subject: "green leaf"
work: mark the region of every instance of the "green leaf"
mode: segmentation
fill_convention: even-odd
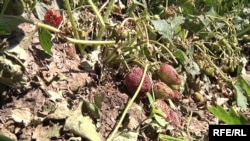
[[[167,135],[163,134],[159,134],[158,138],[161,140],[165,140],[174,141],[187,141],[182,137],[174,137]]]
[[[83,102],[81,100],[79,104],[76,108],[76,109],[71,112],[65,122],[63,131],[71,131],[69,132],[76,134],[74,135],[80,136],[85,139],[87,140],[94,141],[100,141],[102,140],[102,136],[101,135],[98,131],[95,124],[94,123],[93,119],[91,117],[82,115],[83,111],[82,113]]]
[[[86,114],[92,118],[95,119],[99,119],[100,117],[100,112],[99,108],[95,105],[87,101],[83,100],[82,109],[82,111],[83,115],[87,115]]]
[[[154,113],[154,118],[159,125],[163,127],[164,127],[170,123],[166,122],[166,119],[162,116],[155,114]]]
[[[153,109],[154,107],[154,100],[151,94],[149,92],[146,94],[149,100],[149,102]]]
[[[237,82],[233,84],[234,87],[236,91],[236,101],[238,106],[242,108],[243,111],[246,111],[248,103],[247,104],[247,99],[245,95],[244,94],[244,88],[243,90],[242,85],[240,81],[238,80]]]
[[[0,16],[0,35],[10,35],[12,31],[15,31],[13,30],[17,29],[18,25],[26,21],[26,19],[25,19],[21,16],[12,16],[2,15],[4,16]]]
[[[174,35],[174,33],[180,32],[181,28],[180,26],[184,21],[182,16],[178,16],[173,19],[168,19],[167,21],[165,20],[160,19],[158,20],[151,20],[152,23],[154,27],[159,33],[159,34],[164,35],[162,36],[170,40],[171,42]]]
[[[179,60],[181,64],[184,65],[185,62],[188,61],[188,57],[187,56],[182,50],[178,49],[178,50],[174,52],[174,56],[178,59],[178,62]]]
[[[152,23],[155,28],[159,33],[159,34],[164,35],[162,36],[168,39],[172,39],[173,37],[172,28],[171,30],[171,25],[164,20],[158,19],[160,20],[151,20]]]
[[[207,107],[210,112],[222,121],[228,124],[243,124],[247,123],[247,121],[245,117],[241,115],[242,116],[240,116],[236,113],[232,107],[229,111],[230,112],[225,111],[221,106],[213,107],[214,106],[209,106]]]
[[[177,50],[174,54],[174,55],[181,63],[184,67],[187,72],[192,75],[193,79],[195,76],[196,75],[200,74],[200,69],[197,63],[187,57],[187,55],[181,50]]]
[[[184,18],[181,16],[177,16],[172,19],[170,17],[167,21],[167,23],[169,23],[171,27],[171,30],[174,32],[172,33],[177,33],[181,31],[181,26],[180,26],[183,22],[184,24]]]
[[[13,140],[5,136],[0,134],[0,141],[13,141]]]
[[[52,45],[52,43],[51,38],[52,38],[51,34],[48,30],[43,28],[39,28],[38,32],[39,34],[39,40],[42,47],[48,54],[52,55],[51,49]]]
[[[240,78],[242,87],[245,91],[249,99],[250,97],[250,75],[246,74],[242,74],[242,76]]]

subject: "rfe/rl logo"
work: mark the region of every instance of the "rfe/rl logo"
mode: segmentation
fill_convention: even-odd
[[[213,136],[246,136],[248,135],[244,133],[243,129],[213,129]]]

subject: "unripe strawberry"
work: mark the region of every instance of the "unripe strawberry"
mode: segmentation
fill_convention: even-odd
[[[171,65],[164,63],[165,64],[161,64],[159,69],[157,73],[160,80],[167,84],[169,86],[176,85],[180,85],[181,83],[181,79],[179,75],[176,71]]]
[[[130,94],[134,94],[139,85],[143,75],[144,70],[143,69],[139,67],[134,67],[136,68],[133,68],[129,71],[125,77],[124,83],[128,90]],[[140,91],[141,94],[145,94],[151,90],[151,83],[149,75],[146,74],[145,78]]]
[[[169,86],[164,83],[160,81],[154,81],[153,85],[155,98],[160,99],[168,99],[177,100],[181,99],[181,95],[182,94],[178,93],[178,91],[174,90],[172,90]]]
[[[58,12],[53,9],[48,10],[45,14],[44,19],[46,21],[44,22],[52,26],[57,27],[61,24],[62,20],[62,16],[58,13],[60,12]]]
[[[176,127],[180,127],[181,123],[180,124],[180,119],[175,111],[170,108],[163,100],[158,99],[158,100],[155,101],[155,107],[156,109],[160,109],[165,115],[165,117],[166,121],[170,123],[172,125]]]

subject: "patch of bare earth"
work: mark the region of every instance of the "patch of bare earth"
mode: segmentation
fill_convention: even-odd
[[[115,83],[111,81],[102,85],[98,85],[97,76],[93,67],[89,70],[85,70],[80,67],[81,60],[75,53],[74,46],[67,43],[62,43],[54,44],[52,49],[53,55],[51,56],[45,53],[41,48],[38,41],[38,35],[34,34],[31,38],[31,44],[27,40],[23,40],[20,44],[25,50],[27,57],[23,62],[27,70],[25,76],[29,77],[26,88],[16,89],[10,88],[0,83],[1,94],[0,131],[4,134],[15,140],[35,140],[39,141],[52,140],[75,140],[84,138],[69,131],[64,130],[65,121],[78,106],[82,98],[93,103],[93,97],[97,94],[104,94],[104,97],[101,110],[101,120],[95,122],[96,126],[105,138],[106,138],[114,126],[119,116],[122,112],[128,100],[128,96],[124,93],[121,93]],[[22,24],[21,28],[28,33],[24,37],[30,37],[29,30],[35,28],[31,25],[27,24]]]

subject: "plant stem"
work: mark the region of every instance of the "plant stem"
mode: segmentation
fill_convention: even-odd
[[[72,14],[72,11],[70,5],[69,0],[64,0],[68,15],[71,23],[75,38],[80,39],[77,29],[75,20]],[[85,54],[84,48],[85,49],[83,46],[79,45],[79,49],[81,54]]]
[[[88,2],[91,6],[93,10],[97,16],[101,24],[101,26],[105,26],[104,20],[103,19],[100,13],[95,5],[92,0],[88,0]]]
[[[175,62],[177,65],[178,62],[175,57],[169,49],[164,45],[158,42],[158,41],[151,40],[148,42],[151,42],[160,46],[164,48],[169,54]]]
[[[135,93],[132,98],[128,103],[123,113],[122,114],[120,119],[112,132],[109,136],[107,140],[108,141],[112,141],[115,135],[118,130],[118,129],[122,123],[129,109],[132,105],[134,101],[138,95],[144,81],[148,67],[148,64],[145,65],[145,66],[143,75],[139,85]]]
[[[103,20],[104,21],[104,25],[102,25],[98,33],[97,40],[101,40],[102,37],[105,29],[106,28],[105,23],[106,21],[107,23],[108,18],[110,15],[115,3],[115,0],[111,0],[109,3],[107,10],[105,13]]]
[[[114,6],[116,0],[111,0],[109,3],[107,10],[105,13],[104,17],[104,21],[105,23],[108,19],[108,17],[109,17]]]
[[[115,44],[115,41],[111,40],[112,41],[102,41],[96,40],[98,41],[90,40],[80,40],[72,38],[66,37],[66,38],[69,42],[78,44],[91,45],[102,45],[106,44],[104,45],[109,44]]]
[[[48,30],[56,33],[60,33],[62,31],[54,27],[40,22],[33,21],[29,22],[31,23],[37,26],[37,27],[44,28]]]

